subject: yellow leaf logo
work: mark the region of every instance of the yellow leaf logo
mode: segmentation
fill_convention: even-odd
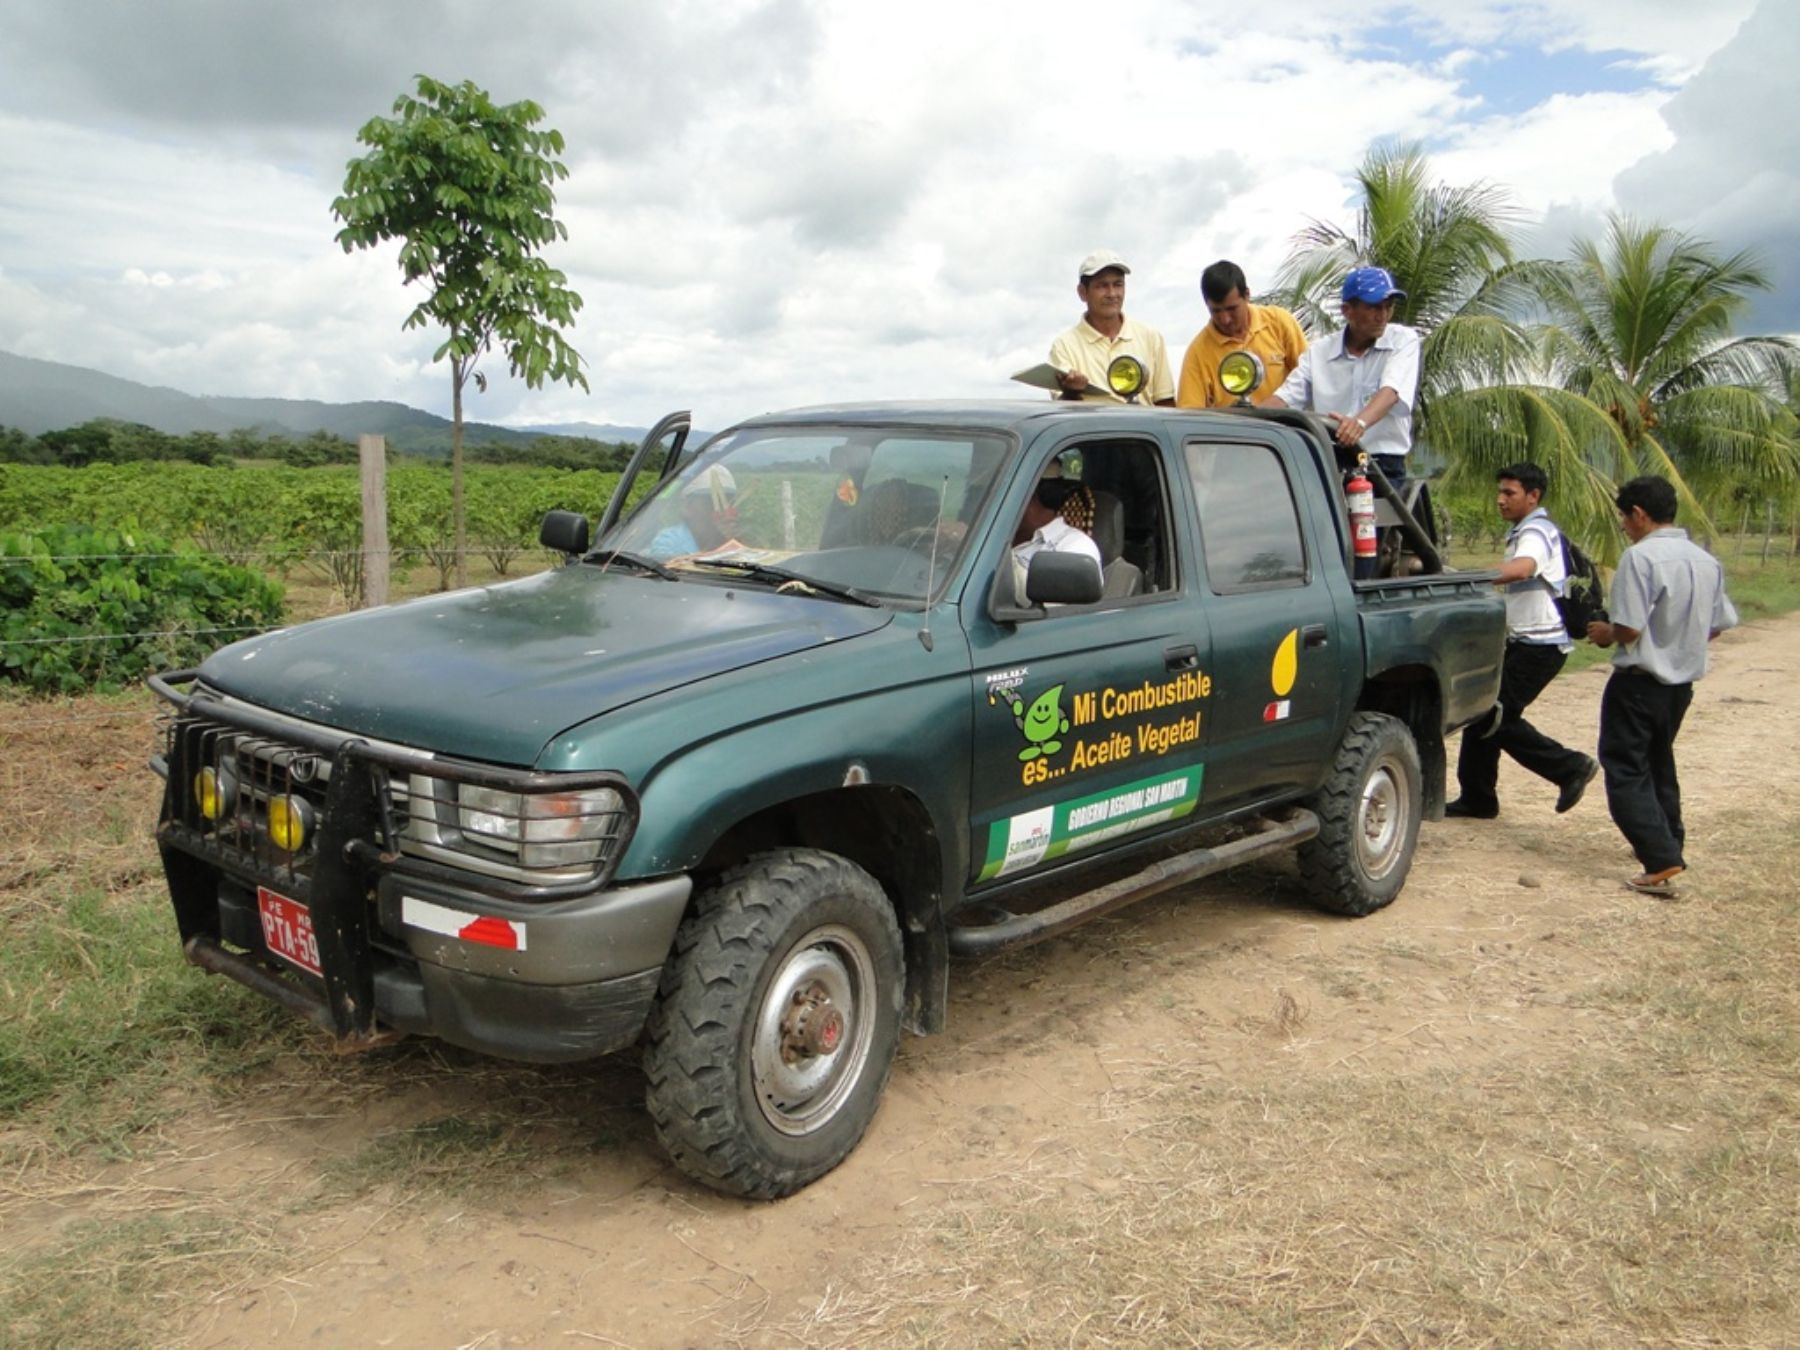
[[[1298,629],[1289,632],[1278,646],[1271,667],[1271,686],[1277,698],[1284,698],[1289,694],[1295,682],[1297,673],[1297,651]]]

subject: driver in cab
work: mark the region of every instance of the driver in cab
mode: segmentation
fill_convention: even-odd
[[[1090,534],[1070,521],[1070,517],[1084,518],[1091,525],[1093,510],[1091,493],[1077,480],[1047,476],[1040,479],[1025,509],[1021,529],[1029,531],[1029,536],[1012,548],[1016,594],[1023,600],[1026,593],[1025,582],[1031,559],[1041,552],[1072,553],[1092,559],[1097,575],[1102,571],[1102,560],[1099,547]]]

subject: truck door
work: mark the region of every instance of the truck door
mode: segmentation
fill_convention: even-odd
[[[1343,651],[1330,570],[1338,561],[1309,547],[1299,493],[1316,486],[1298,477],[1297,466],[1278,442],[1208,436],[1186,437],[1182,455],[1197,513],[1202,597],[1213,642],[1214,673],[1207,765],[1209,808],[1239,805],[1312,787],[1333,749],[1339,726],[1343,661],[1361,661],[1361,652]]]
[[[1001,521],[1017,525],[1036,483],[1047,469],[1082,480],[1096,510],[1090,527],[1105,565],[1108,595],[1098,605],[1051,608],[1041,619],[996,623],[989,612],[985,582],[966,622],[972,649],[971,887],[1012,878],[1113,839],[1161,827],[1190,815],[1201,797],[1203,725],[1209,716],[1209,642],[1205,622],[1181,580],[1175,543],[1171,464],[1166,447],[1150,437],[1083,437],[1065,440],[1028,458],[1002,506]],[[991,542],[979,576],[1011,575],[1012,537]]]

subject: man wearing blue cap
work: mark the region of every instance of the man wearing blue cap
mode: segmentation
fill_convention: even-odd
[[[1341,288],[1344,328],[1308,348],[1269,404],[1321,413],[1333,423],[1335,440],[1341,447],[1364,450],[1396,487],[1404,477],[1419,377],[1420,341],[1415,329],[1391,321],[1396,301],[1405,297],[1386,268],[1364,267],[1350,271]]]

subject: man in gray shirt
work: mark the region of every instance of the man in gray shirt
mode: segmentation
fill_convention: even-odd
[[[1610,812],[1644,870],[1625,884],[1645,894],[1672,895],[1671,880],[1685,870],[1683,821],[1673,744],[1692,699],[1692,684],[1707,672],[1708,642],[1739,619],[1725,591],[1722,565],[1675,526],[1676,494],[1668,480],[1649,475],[1624,483],[1615,499],[1630,546],[1621,557],[1609,598],[1610,620],[1590,623],[1588,638],[1601,647],[1618,646],[1602,702],[1598,748]]]

